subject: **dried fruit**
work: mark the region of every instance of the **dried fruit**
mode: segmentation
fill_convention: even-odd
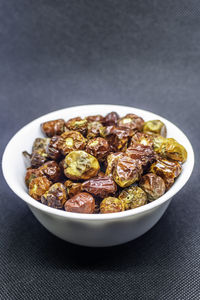
[[[48,191],[52,183],[44,176],[42,176],[32,179],[29,185],[29,192],[30,196],[34,198],[36,200],[41,200],[41,196],[47,191]]]
[[[41,200],[42,203],[45,204],[50,207],[58,209],[62,209],[67,199],[67,197],[65,187],[63,184],[58,182],[58,183],[53,184],[46,193],[42,195]]]
[[[57,119],[59,120],[54,120],[42,123],[41,126],[42,131],[47,135],[45,136],[51,137],[55,135],[61,135],[65,130],[65,121],[62,119]]]
[[[114,195],[116,193],[117,189],[117,187],[112,177],[110,176],[103,176],[105,177],[100,177],[89,179],[91,180],[86,181],[82,184],[82,188],[83,190],[101,198],[104,198],[110,195]]]
[[[95,201],[93,197],[88,193],[83,192],[76,195],[67,201],[66,202],[64,207],[66,211],[70,212],[79,213],[84,213],[91,214],[94,212],[95,208]]]
[[[141,144],[136,144],[131,146],[126,150],[126,154],[133,159],[135,159],[140,160],[143,166],[145,167],[149,167],[150,164],[155,160],[156,156],[154,150],[149,146],[145,146]]]
[[[119,152],[115,153],[110,153],[107,157],[107,166],[106,170],[105,175],[109,175],[112,174],[113,169],[119,157],[123,156],[123,152]]]
[[[92,115],[94,116],[90,116],[86,117],[87,121],[90,122],[100,122],[100,123],[104,122],[104,117],[100,115]]]
[[[122,127],[126,127],[133,130],[137,130],[141,131],[143,127],[144,121],[142,118],[134,114],[128,114],[124,117],[119,119],[118,122],[118,126]]]
[[[142,177],[139,183],[140,186],[146,193],[149,201],[152,201],[160,197],[165,193],[165,189],[166,189],[164,180],[159,176],[153,173],[148,173]]]
[[[108,113],[105,117],[103,122],[105,126],[116,125],[119,118],[119,115],[115,112],[110,112],[112,113]]]
[[[59,146],[61,142],[62,139],[61,136],[53,136],[50,140],[49,142],[47,151],[48,157],[54,160],[59,160],[61,157],[62,156],[61,151],[59,148]]]
[[[143,132],[149,133],[158,134],[164,137],[166,137],[167,131],[165,124],[162,121],[158,120],[153,120],[145,122],[143,128]]]
[[[104,160],[108,154],[110,148],[108,143],[106,139],[99,137],[92,139],[88,141],[86,148],[86,152],[87,152],[92,155],[96,157],[99,161],[104,161]]]
[[[114,213],[124,211],[124,204],[120,199],[113,197],[108,197],[104,199],[103,200],[100,205],[100,213],[103,214],[110,213]]]
[[[76,150],[82,150],[85,148],[86,144],[86,140],[82,134],[80,132],[76,131],[70,131],[63,133],[61,136],[58,147],[63,155],[67,155],[70,152]]]
[[[103,126],[102,123],[101,123],[97,121],[92,121],[94,122],[90,122],[88,123],[87,134],[87,139],[92,139],[96,137],[100,136],[100,131]]]
[[[64,173],[69,179],[76,180],[86,180],[96,176],[100,168],[98,160],[93,156],[84,151],[78,150],[80,151],[73,151],[68,154],[65,158],[64,163]]]
[[[82,191],[82,184],[78,182],[74,182],[70,180],[66,180],[64,183],[65,187],[66,187],[67,193],[69,197],[70,198],[71,198]]]
[[[79,117],[74,117],[76,118],[69,119],[65,124],[67,128],[71,131],[77,131],[81,133],[82,135],[86,135],[87,131],[87,126],[88,122],[86,118],[84,119],[83,119]]]
[[[136,186],[130,186],[130,187],[123,189],[119,196],[119,198],[124,204],[125,210],[133,209],[144,205],[147,203],[147,195],[140,187]]]
[[[131,139],[130,146],[132,146],[136,144],[141,144],[145,146],[153,147],[153,140],[152,135],[147,134],[142,132],[136,132],[132,137]]]
[[[39,174],[38,169],[36,169],[28,168],[25,176],[25,182],[27,187],[29,187],[29,185],[32,179],[33,179],[39,176]]]
[[[182,162],[183,163],[186,161],[187,157],[187,152],[185,148],[174,139],[172,138],[166,138],[164,142],[160,145],[160,147],[157,152],[162,156],[171,159]]]
[[[55,182],[59,181],[61,178],[61,170],[58,164],[54,161],[49,161],[45,163],[38,169],[40,176],[46,176],[50,181]]]

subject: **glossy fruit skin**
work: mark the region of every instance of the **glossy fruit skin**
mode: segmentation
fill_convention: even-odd
[[[50,141],[50,138],[36,138],[33,144],[32,148],[32,152],[36,152],[41,153],[45,152],[46,154],[48,146],[48,145]]]
[[[69,198],[71,198],[82,191],[82,184],[78,182],[74,182],[70,180],[66,180],[64,183],[65,186],[67,191],[67,196],[68,194]]]
[[[131,186],[121,190],[123,191],[119,194],[119,198],[124,204],[125,210],[133,209],[144,205],[147,204],[147,195],[140,187],[136,186]]]
[[[50,187],[53,184],[45,177],[47,176],[42,176],[32,179],[29,185],[29,195],[33,198],[38,201],[41,200],[41,196],[47,191],[48,191]]]
[[[142,177],[139,183],[139,185],[146,193],[149,201],[151,202],[160,197],[164,194],[166,189],[164,180],[159,176],[153,173],[149,173],[142,176]]]
[[[118,185],[123,188],[131,185],[135,182],[139,180],[143,171],[142,167],[142,163],[138,160],[137,159],[133,159],[127,155],[124,154],[123,156],[119,157],[113,169],[113,178]]]
[[[106,138],[110,146],[110,150],[113,152],[124,151],[126,150],[129,139],[134,133],[133,130],[129,129],[129,128],[113,126],[109,126],[107,127],[102,127],[100,130],[100,135],[105,138]]]
[[[105,117],[103,122],[104,126],[116,125],[119,118],[119,115],[115,112],[111,112],[109,113],[105,116]]]
[[[153,145],[154,151],[158,153],[160,152],[160,148],[163,143],[165,143],[166,139],[167,138],[165,138],[160,135],[154,134],[156,135],[152,135],[153,141]]]
[[[117,186],[112,177],[110,176],[103,176],[105,177],[100,177],[89,179],[91,180],[85,181],[82,185],[82,189],[87,192],[99,197],[102,198],[108,197],[109,195],[113,195],[115,194],[117,190]]]
[[[61,183],[57,182],[59,183],[54,183],[49,189],[41,198],[41,202],[44,204],[45,204],[50,207],[58,209],[62,209],[67,199],[66,191],[65,186]]]
[[[149,167],[152,162],[156,159],[156,156],[154,150],[149,146],[145,146],[141,144],[136,144],[131,146],[126,150],[126,154],[133,159],[135,159],[139,160],[142,164],[144,168]]]
[[[48,145],[47,152],[49,158],[54,160],[58,160],[60,159],[62,155],[60,150],[59,147],[60,143],[62,139],[61,136],[53,136],[50,140]]]
[[[92,139],[88,141],[86,148],[86,152],[87,152],[92,155],[96,157],[99,161],[104,161],[110,150],[110,148],[107,140],[103,138],[99,137]]]
[[[88,122],[87,133],[87,139],[92,139],[96,137],[99,137],[100,135],[100,131],[103,126],[101,122],[97,121],[92,121],[94,122]]]
[[[79,117],[74,117],[76,118],[69,119],[65,124],[67,128],[71,131],[77,131],[81,133],[81,134],[85,136],[87,132],[87,128],[88,122],[86,118],[84,119],[83,119]]]
[[[107,157],[107,166],[106,170],[105,175],[109,175],[112,174],[113,170],[114,167],[119,157],[123,156],[123,152],[117,152],[115,153],[114,152],[110,153]]]
[[[181,164],[179,162],[175,161],[173,161],[161,158],[159,158],[151,165],[150,170],[151,173],[154,173],[159,176],[163,179],[165,183],[166,189],[167,190],[173,185],[174,181],[175,178],[178,177],[182,170]]]
[[[88,123],[91,122],[98,122],[103,123],[104,121],[104,117],[101,115],[91,115],[93,116],[89,116],[85,118],[87,119]]]
[[[80,150],[78,151],[73,151],[71,152],[65,157],[64,162],[64,173],[66,177],[72,180],[86,180],[96,176],[97,175],[100,168],[99,162],[98,161],[95,157],[84,151]]]
[[[124,204],[120,199],[113,197],[106,197],[108,198],[104,198],[100,204],[100,212],[101,214],[112,213],[120,212],[125,210],[124,205]]]
[[[33,144],[31,157],[30,161],[31,165],[33,168],[37,168],[41,166],[43,164],[48,160],[48,157],[47,150],[50,139],[48,138],[36,138]]]
[[[28,168],[26,172],[25,179],[25,183],[28,188],[29,186],[29,185],[32,179],[39,177],[39,174],[38,169],[36,169]]]
[[[130,146],[132,146],[136,144],[141,144],[145,146],[153,147],[153,140],[152,135],[146,133],[140,132],[137,131],[132,137],[131,139]]]
[[[61,135],[65,130],[65,121],[63,119],[59,119],[57,120],[53,120],[46,122],[45,122],[41,124],[41,129],[46,136],[51,137],[55,136],[56,135]]]
[[[37,152],[33,152],[31,156],[31,161],[30,159],[32,169],[33,168],[37,168],[44,164],[47,160],[48,158],[46,153],[42,152],[41,153]]]
[[[67,201],[66,202],[64,207],[66,211],[70,212],[79,213],[85,213],[90,214],[94,213],[95,207],[95,201],[93,197],[93,196],[88,193],[83,192],[76,195]]]
[[[167,131],[167,129],[165,125],[162,121],[158,120],[153,120],[145,122],[143,128],[143,132],[149,133],[158,134],[164,137],[166,137]]]
[[[76,131],[66,131],[68,132],[64,132],[61,136],[58,147],[61,152],[64,156],[68,154],[70,152],[76,150],[81,150],[85,149],[86,144],[86,140],[82,134],[80,132]]]
[[[143,127],[144,121],[142,118],[134,114],[128,114],[124,117],[119,119],[118,122],[118,126],[122,127],[126,127],[133,130],[137,130],[141,131]]]
[[[172,138],[166,138],[164,142],[161,145],[158,151],[158,153],[164,157],[166,157],[173,160],[179,161],[183,163],[187,160],[187,152],[185,148],[174,139]]]
[[[61,170],[58,164],[54,161],[49,161],[43,164],[43,165],[39,167],[38,171],[41,177],[42,176],[46,176],[50,181],[55,182],[59,181],[61,178]]]

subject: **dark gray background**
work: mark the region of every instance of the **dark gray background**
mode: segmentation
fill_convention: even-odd
[[[200,299],[199,281],[200,277],[200,231],[199,167],[200,59],[200,0],[180,1],[111,1],[93,0],[89,1],[21,0],[0,0],[0,107],[1,153],[8,141],[18,129],[35,118],[48,112],[73,105],[96,103],[124,104],[152,111],[161,115],[178,125],[186,134],[192,142],[196,155],[196,166],[189,182],[176,196],[165,215],[151,231],[134,241],[121,246],[105,249],[93,249],[74,246],[60,240],[48,233],[36,220],[23,202],[10,191],[1,174],[0,207],[0,299],[166,299]]]

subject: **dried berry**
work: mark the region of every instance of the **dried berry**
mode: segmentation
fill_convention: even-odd
[[[117,189],[117,187],[112,177],[108,176],[103,176],[105,177],[100,177],[89,179],[91,180],[86,181],[82,184],[82,188],[83,190],[101,198],[104,198],[110,195],[114,195],[116,193]]]
[[[119,118],[119,115],[115,112],[110,112],[112,113],[108,113],[105,117],[103,122],[105,126],[116,125]]]
[[[89,140],[87,145],[86,148],[86,152],[87,152],[92,155],[96,157],[99,161],[104,161],[109,152],[109,145],[106,139],[99,137],[97,138],[96,138]]]
[[[47,191],[48,191],[52,183],[44,176],[40,176],[42,177],[39,177],[32,179],[29,185],[29,192],[30,196],[34,198],[36,200],[41,200],[41,196]]]
[[[103,214],[110,213],[114,213],[124,211],[124,204],[120,199],[113,197],[108,197],[104,199],[103,200],[100,205],[100,213]]]
[[[42,123],[41,126],[42,131],[47,135],[45,136],[51,137],[55,135],[61,135],[65,130],[65,121],[62,119],[57,119],[59,120],[54,120]]]
[[[66,211],[70,212],[79,213],[84,213],[91,214],[94,212],[95,208],[95,201],[93,197],[88,193],[83,192],[76,195],[67,201],[66,202],[64,207]]]
[[[64,133],[63,133],[59,142],[59,146],[58,146],[60,150],[63,155],[67,155],[70,152],[76,150],[82,150],[85,148],[86,144],[86,140],[84,137],[80,132],[76,131],[69,131]]]
[[[136,132],[132,137],[131,139],[130,146],[137,144],[141,144],[145,146],[153,147],[153,140],[152,135],[147,134],[142,132]]]
[[[109,175],[112,174],[113,169],[119,157],[123,156],[123,153],[121,152],[117,152],[115,153],[110,153],[107,157],[107,166],[106,170],[105,175]]]
[[[64,183],[65,186],[67,190],[67,195],[68,193],[69,198],[71,198],[82,191],[82,184],[78,182],[74,182],[70,180],[66,180]]]
[[[39,167],[46,162],[48,158],[47,159],[47,155],[48,154],[44,153],[33,152],[31,156],[31,165],[33,168],[37,168]]]
[[[59,160],[61,157],[62,156],[61,151],[59,148],[59,146],[61,142],[62,139],[61,136],[53,136],[50,140],[49,142],[47,151],[48,157],[54,160]]]
[[[157,152],[162,156],[171,159],[182,162],[183,163],[186,161],[187,157],[187,152],[185,148],[174,139],[172,138],[166,138],[164,142],[160,145],[160,147]]]
[[[132,158],[126,155],[122,155],[124,156],[119,157],[113,170],[113,177],[116,183],[121,187],[127,187],[129,186],[140,179],[142,172],[142,165],[140,161]]]
[[[174,181],[174,180],[181,172],[182,168],[180,164],[176,161],[172,161],[164,159],[159,158],[151,165],[150,172],[153,173],[154,173],[159,176],[162,177],[165,183],[166,189],[167,190],[173,185]]]
[[[147,203],[147,196],[146,194],[140,187],[136,186],[130,186],[130,187],[123,189],[119,196],[119,198],[124,204],[125,210],[133,209],[144,205]]]
[[[37,152],[39,153],[43,152],[47,153],[48,143],[49,145],[50,139],[51,138],[36,138],[33,144],[32,148],[32,152]]]
[[[77,117],[75,118],[69,119],[65,124],[67,128],[71,131],[77,131],[81,133],[82,135],[86,135],[87,131],[87,126],[88,122],[87,119],[83,119],[79,117]]]
[[[96,137],[99,137],[100,135],[100,131],[103,126],[102,123],[98,122],[99,121],[95,121],[93,122],[89,122],[88,124],[87,135],[87,139],[92,139]]]
[[[133,130],[137,130],[141,131],[143,127],[144,121],[142,118],[134,114],[128,114],[124,117],[119,119],[118,122],[118,126],[122,127],[126,127]]]
[[[45,163],[38,169],[40,176],[46,176],[50,181],[55,182],[59,181],[61,178],[61,170],[58,164],[54,161],[49,161]]]
[[[140,186],[146,193],[149,201],[152,201],[160,197],[165,193],[165,189],[166,189],[164,180],[159,176],[153,173],[148,173],[142,177],[139,183]]]
[[[64,173],[69,179],[76,180],[86,180],[91,178],[97,175],[100,168],[98,160],[93,156],[84,151],[78,150],[80,151],[73,151],[68,154],[65,158],[64,163]]]
[[[136,159],[140,160],[143,166],[143,167],[147,167],[155,160],[156,156],[154,150],[149,146],[145,146],[141,144],[136,144],[131,146],[126,150],[126,154],[132,158],[132,159]]]
[[[98,122],[102,123],[104,121],[104,117],[100,115],[92,115],[94,116],[90,116],[86,117],[87,121],[90,122]]]
[[[158,120],[153,120],[145,122],[143,128],[143,132],[149,133],[158,134],[164,137],[166,137],[167,131],[165,124],[162,121]]]
[[[65,187],[63,184],[58,182],[58,183],[53,184],[49,189],[41,198],[41,202],[44,204],[45,204],[50,207],[58,209],[62,209],[67,199],[67,197]]]
[[[28,168],[25,176],[25,182],[27,187],[29,187],[29,185],[32,179],[33,179],[39,176],[39,174],[38,169],[36,169]]]

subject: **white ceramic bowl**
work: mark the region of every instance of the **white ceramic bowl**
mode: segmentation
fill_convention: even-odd
[[[68,108],[56,111],[45,115],[33,121],[24,127],[11,139],[6,148],[3,157],[2,165],[4,177],[12,190],[16,194],[27,203],[30,209],[42,225],[52,233],[63,240],[76,244],[88,246],[100,247],[118,245],[134,239],[142,235],[155,225],[161,217],[167,208],[173,196],[185,185],[191,174],[194,163],[194,155],[192,147],[189,141],[182,131],[169,121],[157,115],[147,111],[125,106],[111,105],[86,105]],[[80,214],[63,211],[46,206],[35,200],[29,196],[24,182],[25,170],[25,166],[22,154],[23,149],[31,152],[32,144],[35,138],[44,136],[40,130],[40,124],[45,121],[61,118],[67,119],[78,116],[84,117],[90,115],[100,114],[105,115],[110,111],[115,111],[121,116],[131,112],[143,117],[145,120],[160,119],[167,125],[168,136],[177,139],[180,143],[184,145],[188,153],[188,160],[183,166],[183,171],[169,191],[155,201],[144,206],[135,209],[117,213],[109,214]]]

